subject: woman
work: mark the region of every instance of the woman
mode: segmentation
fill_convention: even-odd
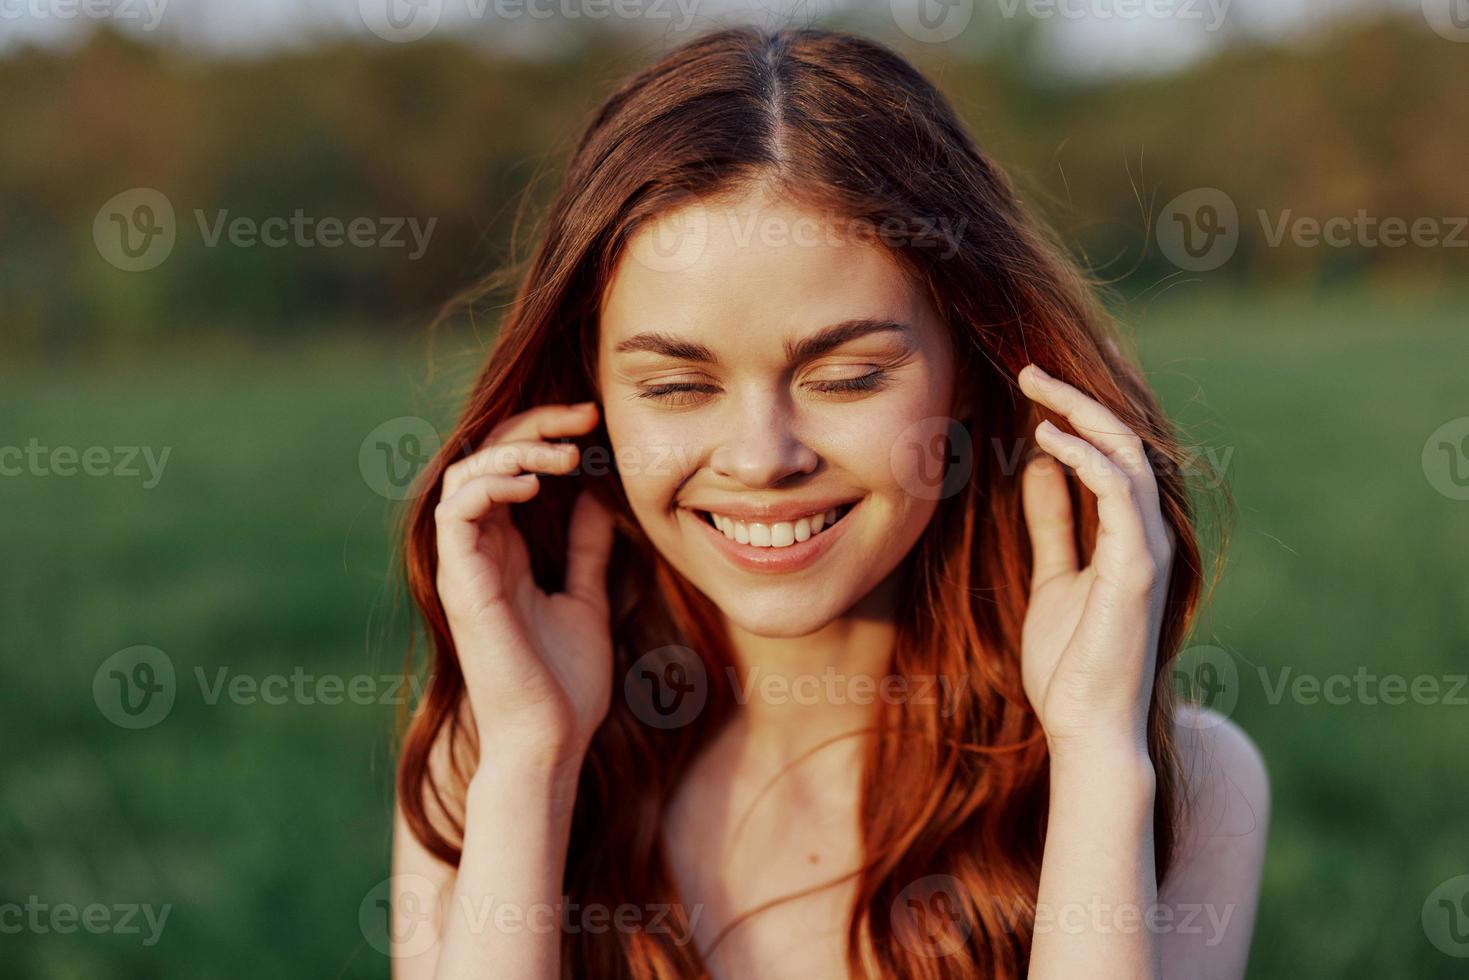
[[[622,85],[601,107],[577,147],[536,252],[452,437],[431,464],[407,529],[407,577],[433,647],[435,681],[407,731],[399,772],[393,891],[396,977],[770,977],[1223,978],[1243,975],[1262,861],[1268,785],[1254,746],[1222,717],[1176,711],[1169,672],[1202,590],[1200,550],[1177,445],[1139,373],[1119,352],[1085,281],[1048,242],[933,86],[893,51],[845,32],[729,29],[691,40]]]

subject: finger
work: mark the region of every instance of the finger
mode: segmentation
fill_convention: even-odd
[[[1124,562],[1130,564],[1137,555],[1151,563],[1142,516],[1134,499],[1135,489],[1130,479],[1098,448],[1085,440],[1063,432],[1049,421],[1043,421],[1036,429],[1037,444],[1045,451],[1072,468],[1081,482],[1096,496],[1100,530],[1124,545]]]
[[[1144,446],[1137,434],[1099,402],[1072,386],[1049,375],[1035,364],[1028,364],[1018,375],[1022,391],[1030,398],[1050,408],[1068,420],[1077,431],[1100,449],[1145,492],[1157,492],[1152,469],[1147,460]]]
[[[445,471],[441,495],[447,497],[456,492],[470,480],[478,476],[497,475],[515,476],[523,472],[536,472],[552,474],[564,474],[575,467],[580,457],[580,448],[573,444],[528,440],[488,444],[469,456],[450,465]]]
[[[501,442],[520,440],[540,440],[581,435],[591,430],[599,415],[598,407],[594,401],[569,405],[541,405],[511,416],[494,429],[486,441]]]
[[[1069,492],[1062,467],[1049,457],[1037,457],[1025,469],[1022,475],[1022,495],[1024,512],[1032,548],[1032,591],[1059,575],[1074,574],[1077,570],[1077,557],[1074,539],[1074,523]]]
[[[614,537],[614,522],[611,514],[590,490],[583,490],[575,501],[570,522],[568,546],[568,561],[565,591],[569,594],[602,607],[607,605],[606,574]]]
[[[539,481],[535,474],[523,474],[518,476],[488,475],[473,478],[452,495],[442,499],[435,509],[435,517],[440,556],[454,552],[463,553],[474,547],[478,540],[481,522],[506,509],[504,505],[524,502],[534,497],[539,489]]]

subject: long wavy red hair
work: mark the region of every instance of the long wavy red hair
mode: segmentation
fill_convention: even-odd
[[[724,28],[690,40],[623,82],[600,106],[578,144],[528,263],[459,297],[453,308],[470,305],[508,282],[515,292],[453,434],[422,475],[423,489],[406,516],[406,578],[433,652],[433,681],[406,729],[398,772],[399,802],[417,839],[447,863],[459,863],[466,778],[477,752],[458,661],[436,589],[435,510],[444,469],[506,417],[539,404],[596,399],[597,309],[621,250],[633,232],[671,208],[762,181],[823,213],[911,229],[914,217],[947,218],[952,248],[890,246],[947,322],[972,394],[971,478],[943,501],[908,558],[893,672],[960,680],[952,704],[886,704],[865,766],[860,819],[866,860],[857,875],[848,946],[852,974],[895,978],[1022,977],[1026,970],[1047,814],[1048,760],[1043,733],[1021,686],[1020,633],[1028,599],[1030,555],[1020,501],[1015,448],[1027,449],[1040,416],[1014,385],[1017,372],[1029,361],[1089,392],[1140,435],[1154,461],[1165,519],[1177,536],[1149,722],[1149,748],[1157,772],[1156,865],[1160,882],[1170,866],[1178,818],[1179,778],[1171,737],[1174,697],[1169,671],[1197,605],[1204,576],[1181,450],[1139,371],[1119,352],[1092,283],[1022,206],[1006,176],[975,146],[947,101],[909,62],[889,48],[848,32],[808,28]],[[733,692],[719,684],[730,657],[719,611],[666,564],[634,521],[613,465],[611,473],[544,480],[538,497],[513,509],[542,589],[561,588],[570,503],[588,485],[617,515],[618,530],[609,575],[615,655],[613,704],[589,749],[576,800],[564,891],[580,904],[677,904],[676,888],[661,846],[662,812],[688,763],[734,711]],[[564,932],[565,977],[690,978],[706,973],[699,951],[673,931]],[[666,730],[645,725],[621,695],[624,674],[642,653],[674,643],[698,651],[715,688],[694,722]],[[905,886],[935,874],[959,885],[949,897],[955,941],[943,957],[914,943],[902,896]],[[1097,528],[1094,503],[1073,478],[1079,545],[1089,555]],[[453,746],[453,767],[431,765],[437,746]],[[579,443],[608,446],[604,426]]]

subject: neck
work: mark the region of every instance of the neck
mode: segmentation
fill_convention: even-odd
[[[789,761],[831,739],[873,727],[881,711],[897,636],[896,612],[901,566],[843,615],[813,633],[799,637],[767,637],[751,633],[726,620],[734,661],[730,669],[739,706],[730,730],[750,753],[777,762]],[[854,749],[861,739],[845,739]]]

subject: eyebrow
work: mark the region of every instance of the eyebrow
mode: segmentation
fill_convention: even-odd
[[[898,333],[911,344],[913,334],[912,327],[896,321],[876,318],[857,318],[831,325],[795,342],[785,341],[782,348],[789,363],[798,363],[815,358],[856,339],[873,334],[885,332]],[[617,344],[614,353],[648,352],[675,359],[711,364],[720,364],[719,358],[705,345],[662,332],[650,331],[637,334]]]

